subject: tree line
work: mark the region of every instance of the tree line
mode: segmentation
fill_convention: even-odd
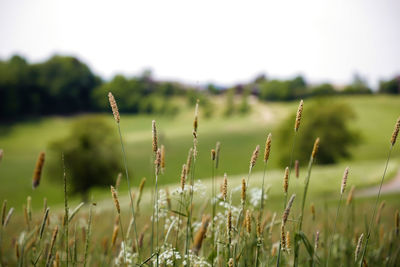
[[[287,101],[307,97],[338,94],[369,94],[373,93],[365,81],[361,77],[356,75],[351,84],[339,89],[328,83],[313,85],[308,84],[302,75],[287,80],[269,79],[262,74],[249,83],[235,86],[231,88],[219,88],[212,84],[201,89],[175,82],[155,80],[148,70],[135,77],[126,77],[122,75],[117,75],[107,82],[92,72],[88,66],[75,57],[56,55],[43,62],[31,64],[21,56],[16,55],[7,60],[0,60],[0,119],[12,119],[29,116],[37,116],[57,114],[68,114],[80,112],[92,112],[105,111],[109,109],[106,96],[107,92],[112,90],[119,99],[118,103],[122,112],[137,113],[151,113],[174,114],[180,108],[170,100],[174,96],[185,96],[190,104],[197,98],[202,98],[207,105],[209,95],[224,94],[229,98],[234,94],[246,95],[251,94],[258,96],[261,100],[272,101]],[[379,87],[379,93],[400,94],[400,76],[395,78],[381,81]],[[247,109],[245,102],[242,108]]]

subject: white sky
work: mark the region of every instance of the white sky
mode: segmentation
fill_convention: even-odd
[[[184,1],[167,0],[113,1],[71,0],[67,1],[47,0],[0,0],[0,58],[5,59],[18,52],[34,63],[57,53],[77,56],[91,67],[94,72],[108,79],[117,73],[132,75],[138,74],[147,68],[151,68],[157,78],[178,80],[190,83],[214,82],[227,85],[250,80],[260,73],[265,73],[270,77],[286,78],[301,73],[311,82],[329,81],[338,84],[349,82],[356,71],[364,76],[373,87],[380,78],[388,78],[400,73],[400,0],[300,0],[252,1],[218,0]]]

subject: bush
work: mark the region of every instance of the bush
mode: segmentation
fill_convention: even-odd
[[[70,193],[80,193],[86,200],[88,191],[91,187],[108,185],[113,184],[117,173],[122,169],[119,151],[118,140],[114,127],[99,117],[93,116],[85,116],[76,121],[72,126],[69,135],[64,139],[53,142],[50,146],[52,152],[56,154],[52,157],[58,159],[50,163],[50,167],[52,174],[51,176],[57,178],[57,180],[62,181],[61,158],[63,152],[68,181],[71,184]]]
[[[323,164],[328,164],[337,162],[341,158],[350,157],[350,147],[357,144],[359,140],[359,135],[349,128],[348,124],[355,116],[353,111],[348,105],[341,103],[329,103],[321,100],[309,106],[305,106],[300,127],[296,141],[296,147],[294,155],[294,159],[298,159],[301,163],[305,164],[308,162],[314,141],[318,137],[320,137],[321,143],[317,158],[317,162]],[[294,113],[279,127],[278,141],[281,152],[281,161],[282,167],[287,166],[290,161],[291,145],[293,138],[295,115]]]

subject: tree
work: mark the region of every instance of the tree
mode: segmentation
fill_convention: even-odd
[[[350,151],[351,146],[358,144],[359,140],[359,134],[349,128],[349,123],[355,116],[350,106],[343,103],[335,102],[318,101],[310,106],[305,106],[302,117],[301,124],[296,141],[296,148],[294,152],[294,158],[305,164],[308,162],[314,141],[318,137],[320,137],[321,143],[318,151],[317,162],[323,164],[328,164],[337,162],[341,158],[346,158],[351,156]],[[294,130],[294,119],[296,115],[292,114],[279,128],[278,141],[281,152],[281,158],[280,162],[283,167],[289,163],[291,150],[291,142]]]
[[[381,93],[396,94],[400,94],[400,76],[399,76],[389,80],[384,80],[380,81],[379,88],[379,92]]]
[[[63,153],[68,178],[72,193],[78,193],[82,194],[83,198],[87,199],[88,190],[93,187],[113,184],[116,174],[122,170],[119,152],[118,139],[114,128],[103,119],[97,116],[84,116],[75,122],[72,126],[69,134],[66,138],[53,142],[50,146],[54,158],[58,159],[50,163],[50,169],[52,173],[51,177],[57,177],[60,182],[61,172],[60,166],[62,166],[61,155]]]
[[[369,88],[366,80],[358,74],[355,74],[353,78],[353,79],[352,83],[344,88],[343,93],[348,94],[371,94],[372,92],[370,88]]]
[[[317,96],[330,95],[337,93],[337,92],[330,83],[324,83],[313,87],[311,90],[310,94],[313,96]]]

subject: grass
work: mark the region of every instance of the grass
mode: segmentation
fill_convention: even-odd
[[[30,183],[34,166],[39,152],[48,149],[49,142],[66,135],[75,117],[50,117],[37,120],[20,122],[13,125],[2,125],[0,132],[0,147],[4,149],[4,157],[0,165],[0,176],[2,183],[0,190],[1,199],[7,198],[10,205],[17,207],[18,212],[29,194],[33,197],[33,206],[42,205],[43,197],[47,197],[49,204],[63,203],[63,194],[61,186],[48,181],[46,169],[40,187],[33,192]],[[265,104],[255,103],[251,115],[241,116],[237,115],[228,118],[217,116],[210,119],[200,118],[198,151],[199,155],[197,164],[201,166],[209,166],[209,152],[217,141],[221,141],[221,160],[218,172],[220,174],[227,172],[229,176],[248,173],[248,166],[236,163],[248,161],[249,155],[257,144],[263,145],[268,132],[272,132],[273,138],[277,135],[276,130],[278,122],[297,109],[298,101],[288,103],[269,103]],[[129,170],[135,187],[143,177],[151,178],[152,168],[151,139],[151,120],[156,118],[159,130],[159,143],[166,146],[166,166],[165,175],[158,180],[161,185],[178,182],[181,168],[186,159],[188,149],[192,144],[192,119],[193,109],[185,108],[175,117],[143,115],[136,116],[123,114],[124,119],[120,122],[126,148]],[[347,102],[355,109],[356,117],[353,127],[361,132],[362,143],[351,151],[353,156],[350,160],[343,160],[343,163],[350,166],[363,166],[376,176],[369,175],[365,179],[365,184],[378,183],[381,161],[385,158],[393,122],[397,117],[400,104],[400,97],[386,96],[358,96],[356,97],[337,97],[330,100]],[[271,158],[268,164],[268,169],[280,172],[278,168],[279,148],[273,145]],[[329,173],[336,168],[341,172],[343,168],[341,164],[323,167],[316,166],[314,171],[327,170],[327,177],[334,176]],[[210,168],[196,168],[196,178],[206,178],[211,176]],[[107,189],[93,189],[94,196],[107,195]],[[322,183],[318,189],[325,193],[333,190]],[[399,149],[393,151],[392,159],[398,160],[400,156]],[[261,172],[264,167],[259,164],[252,172]],[[113,123],[110,114],[99,114],[109,119]],[[127,188],[126,183],[121,182],[122,190]],[[77,203],[78,199],[71,198],[72,203]],[[60,182],[64,179],[60,173]]]

